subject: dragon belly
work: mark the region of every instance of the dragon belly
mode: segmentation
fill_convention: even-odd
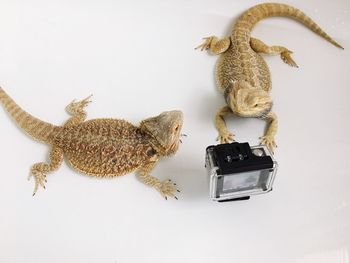
[[[244,49],[243,47],[238,48],[232,47],[228,49],[225,53],[221,54],[217,62],[215,75],[218,89],[222,92],[228,87],[232,81],[238,81],[243,80],[249,83],[254,87],[263,89],[267,91],[271,90],[271,82],[270,73],[267,65],[263,58],[260,55],[256,53],[249,46]]]
[[[106,176],[117,176],[126,174],[135,170],[144,164],[150,159],[149,152],[152,148],[150,144],[150,139],[148,135],[143,133],[137,128],[131,124],[123,120],[102,119],[88,121],[76,126],[70,127],[65,127],[54,139],[55,145],[63,150],[68,160],[72,167],[86,174],[103,177]]]
[[[68,160],[72,167],[85,174],[102,177],[111,176],[120,176],[132,172],[147,162],[147,155],[143,154],[147,149],[142,145],[133,145],[123,144],[115,145],[110,144],[106,145],[100,145],[98,146],[90,145],[86,146],[92,150],[78,153],[76,152],[67,152],[66,155]],[[93,150],[95,146],[96,150]]]

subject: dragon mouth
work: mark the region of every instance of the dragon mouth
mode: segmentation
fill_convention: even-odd
[[[168,155],[175,154],[177,151],[179,147],[180,141],[180,139],[175,141],[170,145],[168,152],[167,150],[168,154]]]
[[[256,117],[255,114],[244,113],[244,110],[242,113],[242,111],[238,109],[234,109],[233,111],[234,113],[235,114],[240,117]]]

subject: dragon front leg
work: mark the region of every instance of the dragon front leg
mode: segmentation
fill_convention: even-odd
[[[234,134],[228,131],[224,118],[224,116],[229,115],[227,114],[232,114],[232,111],[230,107],[228,106],[224,106],[218,111],[215,117],[215,125],[219,133],[219,135],[217,139],[221,143],[229,143],[230,141],[234,141]]]
[[[162,196],[167,200],[168,197],[174,197],[172,198],[178,199],[176,195],[175,196],[176,192],[181,192],[176,188],[176,184],[174,183],[170,180],[161,181],[158,179],[154,177],[149,175],[149,174],[154,167],[156,163],[157,162],[151,162],[139,168],[138,173],[139,177],[143,183],[152,187],[159,191]]]
[[[277,132],[278,124],[278,120],[276,114],[272,112],[270,112],[266,117],[266,119],[269,123],[266,134],[264,136],[260,137],[261,141],[261,144],[263,144],[267,146],[272,152],[274,152],[274,148],[278,147],[277,146],[274,139]]]

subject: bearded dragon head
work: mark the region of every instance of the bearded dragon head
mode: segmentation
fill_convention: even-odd
[[[153,139],[157,142],[156,146],[162,155],[170,155],[175,153],[178,149],[180,141],[181,134],[181,130],[183,123],[183,112],[175,110],[173,111],[167,111],[160,114],[160,115],[143,120],[140,125],[140,128],[153,137]]]
[[[233,112],[239,116],[246,117],[262,117],[268,114],[271,110],[273,104],[271,98],[268,93],[264,90],[255,88],[245,81],[234,81],[230,87],[225,90],[225,96],[227,104],[229,105]]]

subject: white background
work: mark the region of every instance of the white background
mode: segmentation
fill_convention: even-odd
[[[234,20],[245,10],[259,1],[232,0],[212,1],[207,0],[187,1],[152,0],[144,1],[88,1],[0,0],[0,84],[22,107],[35,116],[55,124],[62,124],[68,117],[63,108],[74,98],[80,99],[94,93],[93,102],[88,108],[89,118],[111,117],[128,119],[136,124],[141,120],[166,110],[181,109],[185,115],[183,132],[189,135],[176,156],[160,162],[152,174],[162,179],[172,178],[182,191],[178,200],[165,200],[154,190],[145,186],[132,174],[119,178],[100,180],[80,175],[65,164],[55,173],[48,176],[47,190],[41,190],[32,198],[33,182],[26,180],[31,164],[46,160],[49,148],[32,140],[21,132],[1,108],[0,117],[0,262],[108,262],[112,263],[143,262],[243,262],[350,262],[350,72],[350,2],[346,0],[328,1],[286,1],[303,10],[343,46],[345,50],[337,49],[301,25],[286,18],[272,18],[259,22],[252,35],[270,44],[283,45],[292,50],[299,69],[286,66],[278,56],[266,58],[272,72],[274,109],[279,117],[276,158],[280,165],[273,192],[243,202],[215,203],[209,201],[204,158],[206,146],[214,144],[217,133],[213,124],[213,116],[225,101],[216,89],[213,74],[216,57],[193,49],[203,37],[214,34],[222,37],[227,35]],[[262,120],[230,118],[227,123],[239,140],[257,144],[265,126]]]

